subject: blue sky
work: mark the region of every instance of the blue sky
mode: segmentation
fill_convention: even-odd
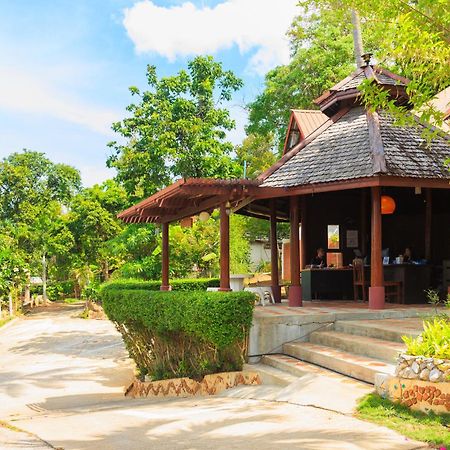
[[[110,128],[111,123],[126,116],[125,107],[130,103],[129,86],[145,87],[145,72],[147,63],[156,65],[161,76],[175,73],[197,54],[211,54],[245,80],[245,85],[229,105],[238,128],[228,136],[236,144],[243,138],[246,116],[242,106],[261,91],[264,73],[275,65],[288,62],[289,50],[285,33],[296,12],[296,0],[261,0],[183,1],[143,0],[0,0],[0,158],[23,148],[44,152],[54,161],[68,163],[80,169],[85,185],[100,182],[114,174],[104,166],[109,150],[106,144],[115,137]]]

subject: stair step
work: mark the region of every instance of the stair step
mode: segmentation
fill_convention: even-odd
[[[286,355],[264,355],[261,361],[264,365],[270,366],[286,373],[288,373],[298,378],[302,377],[308,374],[323,375],[334,377],[338,376],[336,373],[325,368],[303,361],[301,361],[293,357]]]
[[[421,330],[419,325],[408,325],[404,319],[389,319],[381,321],[377,320],[351,321],[336,321],[334,327],[335,331],[360,336],[364,336],[387,341],[391,341],[399,343],[403,343],[402,336],[406,335],[415,337],[420,334]]]
[[[252,364],[244,364],[244,370],[258,373],[261,379],[263,385],[268,385],[284,387],[289,385],[298,380],[298,374],[283,370],[282,368],[275,365],[270,364],[266,364],[262,359],[260,363]]]
[[[395,366],[381,360],[367,357],[308,342],[294,342],[283,345],[283,352],[287,355],[296,357],[307,362],[328,368],[342,374],[373,384],[374,384],[376,373],[394,374]]]
[[[405,345],[397,342],[388,341],[366,336],[357,336],[337,331],[318,331],[312,333],[309,339],[311,343],[331,347],[354,354],[365,356],[371,358],[379,359],[394,364],[398,355],[405,350]]]

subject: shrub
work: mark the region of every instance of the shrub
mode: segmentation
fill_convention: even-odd
[[[159,291],[161,284],[160,280],[145,281],[137,279],[118,279],[102,284],[101,291],[112,289],[115,290],[119,289],[132,290],[142,290]],[[205,290],[209,287],[218,287],[220,282],[218,278],[198,278],[194,279],[174,279],[169,281],[173,291],[200,291]]]
[[[74,282],[70,280],[66,281],[52,282],[47,282],[47,295],[50,300],[58,300],[62,298],[68,297],[73,295],[74,291]],[[32,295],[43,295],[43,285],[33,285],[30,290]]]
[[[148,374],[155,380],[187,376],[198,380],[207,374],[225,371],[241,370],[244,359],[247,333],[251,325],[254,300],[254,295],[247,292],[232,292],[228,293],[196,291],[188,292],[157,292],[146,290],[126,289],[111,284],[101,291],[101,298],[106,315],[115,323],[118,330],[122,335],[131,357],[135,360],[141,376]]]
[[[422,356],[443,359],[450,359],[450,322],[448,317],[434,317],[433,319],[424,321],[423,324],[424,330],[421,335],[415,338],[404,336],[402,338],[406,345],[407,349],[407,354],[415,356]]]

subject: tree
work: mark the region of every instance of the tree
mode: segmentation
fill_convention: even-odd
[[[74,249],[75,257],[72,265],[71,272],[77,284],[80,278],[77,274],[92,272],[95,265],[102,273],[103,279],[108,279],[111,264],[116,258],[110,254],[110,246],[106,243],[120,234],[124,225],[116,218],[116,214],[125,207],[128,202],[125,190],[112,180],[108,180],[101,185],[96,185],[91,188],[85,189],[72,199],[70,206],[70,211],[67,218],[68,226],[74,237]]]
[[[242,168],[245,163],[247,170],[247,178],[254,179],[277,161],[273,150],[274,144],[273,134],[266,135],[250,134],[243,140],[242,144],[236,146],[235,150],[237,161]]]
[[[43,153],[26,151],[19,153],[14,153],[0,162],[0,222],[6,232],[17,242],[17,246],[32,271],[40,268],[44,282],[44,299],[46,295],[45,284],[47,272],[48,256],[56,256],[68,251],[72,245],[73,239],[61,216],[62,208],[79,189],[81,184],[79,172],[72,167],[62,164],[56,164],[50,161]]]
[[[149,195],[170,183],[174,177],[233,177],[240,171],[230,157],[233,145],[226,141],[226,132],[234,128],[235,124],[226,108],[220,106],[231,100],[232,94],[242,86],[242,81],[230,71],[225,71],[221,64],[209,56],[199,56],[188,63],[188,71],[182,69],[177,75],[158,78],[155,66],[147,66],[147,79],[150,89],[142,92],[136,87],[130,87],[131,94],[138,98],[138,102],[127,106],[131,116],[113,124],[113,130],[125,139],[126,143],[111,142],[109,146],[114,150],[107,163],[109,167],[114,167],[117,171],[117,180],[123,184],[133,201]]]
[[[273,69],[266,74],[264,91],[249,105],[249,122],[246,133],[267,136],[273,134],[278,150],[282,150],[291,109],[311,109],[315,106],[311,103],[328,88],[347,76],[355,67],[354,62],[352,32],[350,14],[341,10],[333,11],[324,8],[295,19],[289,31],[293,55],[290,63]]]
[[[305,9],[314,10],[318,8],[340,14],[351,9],[357,10],[361,18],[365,51],[372,51],[378,64],[410,79],[407,89],[410,102],[409,107],[420,113],[423,120],[439,125],[443,119],[443,114],[434,108],[430,102],[434,96],[450,84],[450,71],[448,63],[450,59],[450,17],[447,0],[418,0],[411,2],[403,0],[386,1],[382,0],[304,0],[300,3]],[[398,107],[378,85],[366,82],[362,87],[364,101],[372,108],[381,108],[388,111],[399,120],[415,123],[404,107]]]

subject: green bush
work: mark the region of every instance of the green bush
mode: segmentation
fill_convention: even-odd
[[[102,284],[101,291],[112,289],[115,290],[119,289],[132,290],[141,290],[160,291],[161,281],[157,280],[146,281],[137,279],[118,279]],[[218,287],[220,282],[218,278],[197,278],[193,279],[174,279],[169,281],[173,291],[200,291],[205,290],[209,287]]]
[[[434,317],[423,322],[424,331],[419,336],[415,338],[404,336],[402,338],[406,345],[407,349],[407,354],[415,356],[422,356],[443,359],[450,359],[450,321],[448,317]]]
[[[69,281],[51,282],[47,282],[47,295],[50,300],[58,300],[62,298],[73,296],[74,290],[74,282],[70,280]],[[30,291],[32,295],[43,295],[43,285],[33,285]]]
[[[154,380],[186,376],[200,380],[206,374],[227,371],[241,370],[244,359],[247,333],[251,325],[254,300],[254,294],[246,292],[206,292],[202,291],[182,292],[157,292],[146,290],[126,289],[110,284],[107,288],[103,288],[100,295],[106,314],[115,324],[122,336],[131,356],[135,361],[142,376],[149,374]]]

